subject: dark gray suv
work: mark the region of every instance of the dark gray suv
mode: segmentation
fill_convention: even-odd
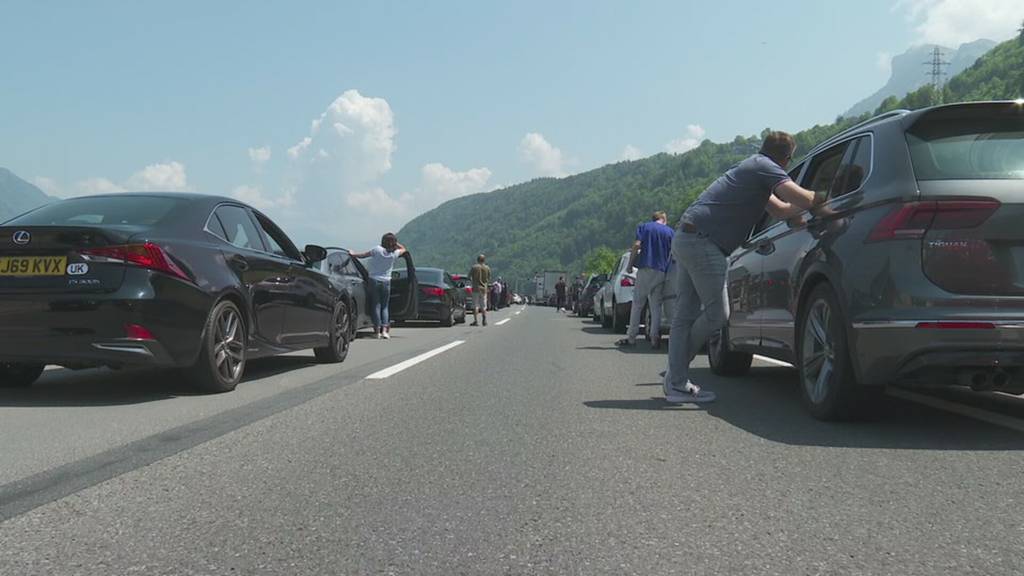
[[[892,383],[922,386],[963,385],[978,390],[1024,391],[1024,101],[955,104],[914,111],[893,111],[853,127],[814,148],[790,173],[796,182],[829,198],[823,207],[797,221],[778,222],[766,214],[745,244],[731,255],[728,278],[731,314],[727,327],[708,343],[712,369],[718,374],[737,375],[746,372],[755,353],[792,363],[798,368],[804,402],[815,418],[838,419],[855,416]]]

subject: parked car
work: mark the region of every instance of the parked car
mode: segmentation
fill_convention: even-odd
[[[446,271],[436,268],[417,268],[415,271],[418,284],[418,302],[416,320],[438,321],[442,326],[448,327],[458,323],[466,322],[467,305],[465,289],[457,286],[450,275]],[[393,282],[405,279],[406,270],[395,271]]]
[[[728,274],[731,314],[727,327],[708,343],[712,368],[718,374],[742,374],[749,368],[753,352],[795,364],[799,371],[803,402],[813,415],[822,419],[850,418],[870,406],[888,383],[965,385],[975,389],[1024,393],[1024,229],[1024,112],[1019,102],[988,102],[940,106],[916,111],[891,111],[847,130],[814,148],[789,174],[803,186],[828,196],[825,208],[806,215],[802,222],[778,222],[766,214],[746,243],[730,256]]]
[[[327,256],[325,248],[309,245],[301,253],[283,231],[262,213],[233,199],[212,196],[159,193],[128,193],[75,198],[48,204],[15,218],[0,227],[0,387],[30,386],[48,363],[71,367],[132,365],[188,368],[193,381],[202,391],[221,392],[235,389],[249,359],[311,348],[322,362],[340,362],[348,355],[352,316],[348,296],[316,266]]]
[[[347,249],[329,246],[327,258],[320,264],[321,271],[329,276],[341,291],[348,295],[350,308],[352,312],[351,332],[353,339],[358,330],[374,328],[371,308],[372,303],[367,292],[369,277],[367,270],[360,260],[351,256]],[[416,314],[417,299],[404,298],[402,294],[410,289],[408,285],[396,289],[393,281],[392,288],[393,297],[389,303],[389,317],[398,321]],[[410,254],[406,251],[396,266],[413,271],[413,283],[411,289],[414,293],[417,289],[415,271]],[[414,308],[407,309],[410,305]]]
[[[601,287],[594,300],[599,320],[604,328],[611,328],[614,332],[625,333],[628,327],[632,303],[633,290],[636,279],[635,273],[629,272],[630,252],[626,252],[621,257],[608,282]]]
[[[603,283],[607,281],[609,275],[605,274],[591,274],[581,293],[579,301],[578,316],[583,317],[594,316],[594,296],[600,288]]]

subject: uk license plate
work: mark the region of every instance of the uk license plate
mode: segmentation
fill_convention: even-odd
[[[17,276],[21,277],[34,276],[64,276],[67,266],[67,256],[34,256],[32,257],[0,257],[0,276]]]

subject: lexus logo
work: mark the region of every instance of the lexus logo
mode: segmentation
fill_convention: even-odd
[[[14,233],[12,237],[13,242],[18,245],[27,245],[31,240],[31,234],[27,231],[22,230]]]

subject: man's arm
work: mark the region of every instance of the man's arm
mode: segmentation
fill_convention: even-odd
[[[350,250],[350,255],[355,258],[360,259],[368,257],[372,254],[371,253],[370,251],[359,253],[351,252]]]
[[[398,256],[400,256],[404,253],[408,251],[406,247],[400,243],[396,243],[397,245],[397,249],[396,251]]]
[[[773,194],[783,201],[784,204],[794,205],[802,210],[808,210],[820,203],[817,199],[815,192],[806,189],[800,186],[791,180],[789,180],[776,187]]]

